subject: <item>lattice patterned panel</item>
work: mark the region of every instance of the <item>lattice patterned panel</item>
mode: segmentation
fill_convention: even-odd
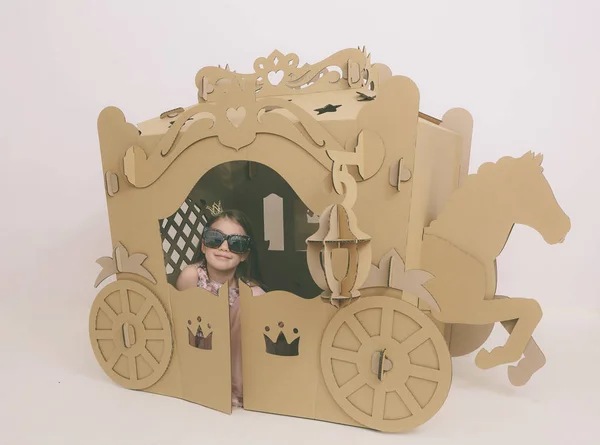
[[[199,245],[200,238],[205,220],[202,210],[192,200],[188,198],[177,211],[171,216],[160,221],[160,228],[163,241],[162,244],[167,276],[171,275],[176,271],[178,272],[190,264]]]

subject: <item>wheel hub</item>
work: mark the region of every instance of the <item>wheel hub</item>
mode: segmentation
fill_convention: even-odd
[[[130,322],[126,322],[122,325],[123,337],[123,342],[126,348],[130,348],[135,345],[136,341],[135,330],[134,326],[129,323]]]
[[[383,380],[385,373],[390,371],[393,367],[393,363],[388,359],[386,354],[387,350],[385,348],[381,350],[373,353],[371,364],[371,370],[377,377],[381,381]]]

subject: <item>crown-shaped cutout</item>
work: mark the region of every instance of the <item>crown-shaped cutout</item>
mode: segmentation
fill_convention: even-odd
[[[299,345],[300,337],[295,338],[291,343],[288,342],[286,337],[283,331],[280,332],[275,342],[272,341],[267,334],[263,334],[264,336],[266,348],[266,352],[273,355],[284,356],[299,356]],[[294,334],[298,334],[298,329],[293,329]],[[264,330],[268,332],[271,329],[267,326]],[[279,327],[283,328],[283,323],[279,322]]]
[[[195,333],[188,327],[188,332],[189,342],[190,346],[200,349],[208,350],[212,350],[212,338],[213,332],[211,332],[205,336],[201,326],[199,323]],[[198,322],[200,323],[201,319],[202,318],[198,317]],[[211,327],[210,323],[207,326],[209,330]],[[191,325],[191,320],[188,320],[188,324]]]
[[[210,212],[212,216],[216,216],[223,212],[221,201],[219,201],[214,203],[210,206],[207,206],[206,209]]]

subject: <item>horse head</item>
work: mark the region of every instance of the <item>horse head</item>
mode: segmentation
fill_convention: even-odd
[[[503,201],[507,212],[516,224],[522,224],[530,227],[539,232],[547,243],[554,244],[563,242],[571,227],[570,219],[559,205],[543,172],[542,163],[544,156],[530,152],[519,158],[505,158],[506,162],[498,161],[504,164],[503,174],[501,176],[503,183],[500,187],[508,192]]]

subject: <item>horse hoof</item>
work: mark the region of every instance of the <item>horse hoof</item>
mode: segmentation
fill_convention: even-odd
[[[490,352],[485,349],[481,349],[477,354],[475,360],[476,366],[482,369],[487,369],[491,368],[495,365],[493,359],[493,352],[495,351]]]
[[[531,378],[531,374],[527,373],[524,369],[520,368],[519,365],[512,365],[508,367],[507,373],[510,383],[514,386],[522,386],[526,384]]]

